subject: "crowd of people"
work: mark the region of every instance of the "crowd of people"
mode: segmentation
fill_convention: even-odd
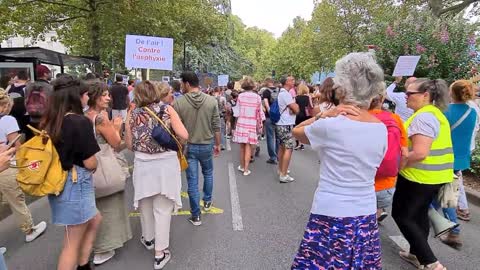
[[[392,208],[391,216],[410,245],[410,250],[400,251],[399,256],[419,269],[439,270],[446,269],[435,256],[427,241],[430,227],[428,213],[432,208],[441,210],[445,217],[456,224],[459,218],[468,221],[470,217],[461,173],[470,167],[470,157],[480,123],[478,106],[473,101],[476,89],[472,82],[460,79],[449,86],[444,80],[410,77],[404,81],[405,91],[394,90],[402,85],[403,78],[398,77],[387,89],[383,71],[370,53],[351,53],[336,62],[335,76],[315,85],[299,82],[292,76],[285,76],[276,81],[269,78],[260,84],[247,76],[242,79],[238,90],[231,81],[226,87],[202,88],[195,72],[183,72],[179,81],[160,83],[148,80],[124,85],[121,75],[111,87],[93,75],[83,80],[64,73],[53,81],[47,66],[37,66],[37,80],[31,84],[25,74],[19,73],[14,83],[0,93],[0,142],[12,142],[20,132],[29,137],[28,124],[47,132],[59,155],[62,168],[69,173],[63,191],[58,195],[48,195],[54,225],[65,226],[63,247],[58,259],[58,270],[91,269],[89,259],[93,251],[93,264],[103,264],[115,256],[115,252],[133,237],[129,219],[124,189],[101,193],[96,185],[97,169],[127,168],[126,159],[120,152],[127,148],[134,153],[132,178],[134,191],[133,207],[140,211],[141,233],[140,242],[148,250],[153,250],[153,269],[162,269],[170,259],[170,227],[172,215],[181,207],[182,170],[185,170],[191,215],[188,220],[196,227],[202,224],[202,211],[211,211],[213,204],[214,160],[226,147],[228,139],[240,145],[238,171],[246,177],[255,175],[250,166],[260,150],[259,142],[265,138],[268,153],[267,166],[277,166],[279,183],[290,183],[294,181],[289,165],[295,150],[302,151],[308,144],[319,158],[318,183],[306,229],[291,269],[382,269],[381,250],[378,224],[388,217],[388,208]],[[11,207],[28,242],[33,241],[47,229],[45,221],[34,225],[23,194],[15,180],[16,170],[1,162],[6,154],[9,158],[22,143],[18,141],[14,148],[0,152],[0,191]],[[445,194],[444,187],[453,184],[459,185],[458,203],[446,206],[438,194]],[[456,226],[440,239],[454,248],[461,248],[460,229]],[[32,106],[32,92],[48,98],[47,104]],[[383,106],[386,99],[395,102],[395,109],[390,111]],[[130,173],[127,169],[117,173],[124,183]],[[159,131],[172,141],[162,143],[157,137]],[[203,197],[199,190],[200,165],[203,180]]]

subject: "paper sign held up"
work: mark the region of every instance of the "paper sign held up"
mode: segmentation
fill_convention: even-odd
[[[229,79],[229,75],[218,75],[218,86],[227,86]]]
[[[394,70],[392,76],[412,76],[420,59],[420,56],[400,56],[397,62]]]

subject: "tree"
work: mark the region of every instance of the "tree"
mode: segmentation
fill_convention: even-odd
[[[415,76],[420,77],[441,78],[451,82],[457,79],[464,78],[468,78],[472,76],[470,72],[477,64],[477,55],[475,43],[475,35],[476,27],[464,19],[460,18],[456,20],[441,20],[433,16],[429,10],[418,10],[412,8],[408,17],[396,21],[392,24],[387,24],[379,25],[376,31],[372,32],[368,38],[369,41],[376,46],[376,53],[377,59],[384,69],[386,74],[392,74],[396,62],[399,55],[420,55],[421,58],[415,72]]]
[[[183,47],[183,42],[187,42],[191,45],[198,46],[215,38],[224,38],[227,18],[217,9],[221,3],[213,1],[195,0],[154,1],[146,0],[70,0],[66,1],[54,0],[13,0],[0,2],[0,11],[9,16],[0,16],[0,38],[3,39],[13,35],[27,36],[36,39],[44,39],[43,33],[53,30],[57,32],[59,40],[74,54],[98,56],[104,63],[112,62],[116,66],[123,68],[124,43],[126,34],[133,34],[171,37],[176,40],[175,51],[179,52]]]
[[[439,17],[443,15],[455,15],[463,11],[471,5],[474,4],[474,9],[473,13],[478,11],[478,4],[479,0],[465,0],[461,1],[453,0],[454,1],[450,0],[445,1],[441,0],[427,0],[429,6],[433,14],[437,17]]]

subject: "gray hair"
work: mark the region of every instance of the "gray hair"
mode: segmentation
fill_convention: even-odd
[[[363,108],[369,108],[372,99],[385,93],[384,73],[381,67],[376,62],[372,54],[370,53],[350,53],[336,62],[334,82],[335,94],[342,104],[343,103],[356,105]]]
[[[426,78],[419,78],[412,83],[419,92],[428,92],[430,95],[430,103],[438,108],[442,111],[446,109],[448,105],[450,100],[449,93],[449,89],[448,85],[445,81],[441,79],[437,79],[433,80]]]

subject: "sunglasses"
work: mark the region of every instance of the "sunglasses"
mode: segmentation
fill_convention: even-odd
[[[422,94],[425,92],[416,92],[418,91],[414,92],[407,92],[409,91],[405,92],[406,96],[409,97],[416,94]]]

